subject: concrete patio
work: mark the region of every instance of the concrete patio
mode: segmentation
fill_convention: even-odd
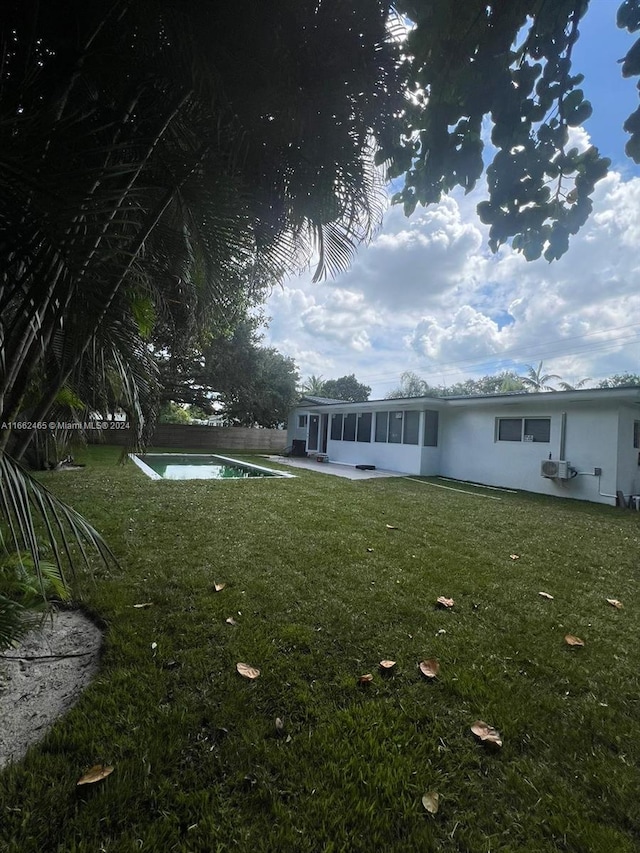
[[[319,462],[311,457],[288,457],[277,455],[270,455],[266,458],[278,463],[295,468],[299,468],[342,477],[353,480],[363,480],[375,478],[394,477],[402,477],[407,475],[400,472],[387,471],[382,469],[370,470],[360,470],[349,464],[334,462]]]

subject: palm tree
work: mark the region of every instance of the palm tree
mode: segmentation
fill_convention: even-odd
[[[316,375],[311,374],[301,388],[301,392],[306,395],[322,397],[324,394],[325,381],[321,375],[316,376]]]
[[[537,368],[528,364],[526,374],[517,377],[520,381],[525,390],[537,392],[550,391],[556,390],[553,386],[549,385],[550,380],[559,380],[560,376],[556,374],[543,373],[543,361],[540,361]]]
[[[103,395],[116,370],[140,424],[154,397],[154,369],[147,356],[147,327],[160,315],[188,335],[212,321],[238,312],[261,290],[307,264],[317,251],[316,279],[346,269],[358,244],[369,237],[381,218],[383,198],[372,139],[389,142],[393,122],[403,105],[397,78],[397,54],[385,29],[386,6],[368,0],[313,2],[281,0],[276,18],[270,5],[244,0],[234,6],[185,0],[179,4],[157,0],[99,0],[70,7],[64,0],[25,0],[4,7],[0,28],[0,244],[0,421],[45,421],[63,387],[85,400]],[[0,509],[38,565],[38,536],[31,514],[22,511],[28,503],[47,520],[56,511],[73,536],[86,535],[103,554],[103,544],[95,532],[61,509],[7,454],[21,457],[33,436],[0,432]],[[60,527],[56,520],[45,525],[52,544]]]
[[[559,382],[560,388],[565,391],[573,390],[577,390],[585,387],[587,383],[591,381],[591,377],[587,377],[573,384],[563,381]]]

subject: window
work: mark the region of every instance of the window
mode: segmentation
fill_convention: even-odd
[[[534,442],[548,443],[550,440],[550,418],[497,418],[497,441]]]
[[[438,437],[439,415],[438,411],[428,410],[425,413],[424,438],[424,446],[435,447],[438,445]]]
[[[403,443],[408,444],[417,445],[419,442],[419,427],[420,413],[416,411],[405,412],[404,420]]]
[[[399,411],[377,412],[375,423],[375,442],[402,443],[412,445],[420,445],[420,412],[412,411],[405,412]],[[437,412],[436,417],[436,443],[437,441]]]
[[[535,419],[524,419],[524,440],[528,441],[549,443],[550,439],[550,418],[537,418]]]
[[[356,438],[358,442],[371,442],[372,413],[369,412],[358,415],[357,422],[357,433]]]
[[[298,418],[298,427],[301,428],[306,428],[307,424],[307,416],[306,414],[304,415],[299,415]]]
[[[503,418],[498,420],[498,441],[522,441],[522,419],[518,418]]]
[[[339,441],[342,437],[343,414],[333,414],[331,418],[331,429],[330,436],[331,440],[335,440]]]
[[[387,442],[388,422],[389,412],[378,412],[376,415],[375,442]]]
[[[402,437],[403,415],[404,413],[397,411],[389,413],[389,430],[388,439],[389,443],[402,443]]]
[[[350,413],[344,416],[343,435],[343,441],[355,441],[356,421],[356,413]]]

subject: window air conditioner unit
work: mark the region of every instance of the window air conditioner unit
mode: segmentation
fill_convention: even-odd
[[[570,462],[557,460],[545,460],[541,462],[541,476],[548,478],[561,479],[565,480],[570,478],[569,463]]]

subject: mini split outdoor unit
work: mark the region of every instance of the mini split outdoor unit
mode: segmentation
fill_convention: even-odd
[[[541,462],[541,476],[548,478],[561,479],[565,480],[570,478],[570,467],[569,462],[565,461],[547,459]]]

